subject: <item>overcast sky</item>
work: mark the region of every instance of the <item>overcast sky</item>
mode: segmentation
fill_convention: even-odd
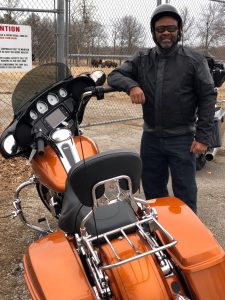
[[[96,20],[104,24],[109,31],[110,26],[113,20],[120,18],[126,15],[130,15],[136,17],[138,22],[140,22],[144,27],[147,35],[146,40],[146,46],[152,46],[152,41],[151,37],[149,24],[151,15],[157,4],[157,0],[110,0],[92,0],[94,5],[96,8],[95,14],[96,16]],[[187,7],[192,15],[196,18],[200,15],[203,9],[211,1],[207,0],[170,0],[170,4],[174,5],[178,10],[178,11],[182,8]],[[165,1],[162,0],[162,3],[165,3]]]

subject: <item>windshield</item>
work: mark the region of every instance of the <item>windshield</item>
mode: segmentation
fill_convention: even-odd
[[[19,82],[16,87],[12,96],[12,106],[15,114],[17,114],[24,105],[31,99],[45,90],[53,84],[70,76],[70,70],[65,64],[61,63],[51,63],[42,65],[33,69],[24,76]]]

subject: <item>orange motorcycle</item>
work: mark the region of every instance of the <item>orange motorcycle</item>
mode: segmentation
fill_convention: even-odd
[[[135,195],[139,188],[142,165],[138,154],[129,150],[116,150],[99,153],[97,145],[90,138],[85,136],[79,128],[88,101],[93,97],[103,100],[105,92],[113,92],[112,88],[102,86],[106,75],[100,71],[82,74],[73,78],[65,65],[58,63],[40,66],[27,73],[18,84],[12,97],[12,104],[14,112],[14,120],[3,133],[0,140],[0,149],[3,156],[7,159],[17,156],[22,156],[28,159],[33,170],[33,176],[17,188],[14,201],[15,213],[28,227],[43,233],[43,237],[30,245],[23,259],[26,283],[32,299],[41,300],[133,299],[138,300],[149,299],[153,300],[178,299],[220,300],[225,299],[225,253],[210,232],[199,219],[181,200],[174,197],[147,200],[138,198]],[[36,186],[41,200],[57,220],[59,228],[54,231],[29,223],[23,213],[20,192],[30,185]]]

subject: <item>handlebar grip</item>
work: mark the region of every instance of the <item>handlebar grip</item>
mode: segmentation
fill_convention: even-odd
[[[42,138],[38,138],[37,141],[37,152],[39,155],[43,155],[44,153],[44,140]]]
[[[110,87],[104,87],[104,93],[115,92],[113,91],[118,91],[118,90],[114,88],[109,86]]]

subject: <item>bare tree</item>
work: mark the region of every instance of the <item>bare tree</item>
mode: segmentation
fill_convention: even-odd
[[[4,13],[3,16],[0,16],[0,23],[11,24],[17,24],[16,16],[17,18],[17,16],[15,12],[9,10]],[[0,5],[4,7],[10,8],[14,8],[18,6],[19,2],[19,0],[2,0],[4,1],[0,1]]]
[[[187,7],[183,7],[185,8],[181,9],[181,15],[183,22],[182,39],[183,43],[186,44],[190,43],[193,32],[193,28],[195,23],[195,20],[193,16],[190,16],[190,15],[189,11]]]
[[[114,45],[116,42],[115,38],[117,37],[117,42],[120,49],[120,54],[131,54],[139,48],[144,46],[144,41],[146,36],[144,27],[139,23],[135,17],[131,16],[125,16],[121,18],[121,19],[114,23],[114,30],[113,28],[114,36]]]
[[[92,25],[89,33],[91,41],[91,49],[90,49],[92,54],[99,54],[100,48],[107,46],[107,36],[105,32],[104,26],[98,22],[92,21]]]
[[[54,34],[55,32],[54,23],[51,19],[46,17],[42,18],[38,15],[34,13],[32,13],[23,23],[23,24],[28,25],[30,25],[32,29],[32,52],[35,56],[37,60],[38,59],[43,62],[51,60],[55,55],[56,48],[55,50]],[[42,33],[44,32],[45,34]]]
[[[90,3],[89,5],[90,0],[82,0],[78,1],[75,1],[71,3],[71,10],[70,19],[71,17],[70,34],[71,38],[70,39],[70,52],[79,54],[84,51],[84,48],[87,47],[87,38],[89,41],[89,27],[90,21],[92,18],[92,12],[93,8]],[[79,66],[79,56],[77,59],[77,63]]]
[[[202,17],[198,23],[198,36],[200,39],[202,47],[204,48],[206,52],[207,52],[210,47],[213,46],[218,45],[221,39],[224,35],[224,24],[225,26],[224,18],[221,14],[220,9],[221,9],[221,5],[213,3],[209,3],[208,6],[208,10],[204,7],[202,15]]]
[[[119,30],[120,26],[120,21],[118,20],[114,20],[112,23],[112,31],[113,47],[113,55],[117,54],[116,53],[116,48],[118,41],[119,34],[120,28]]]

